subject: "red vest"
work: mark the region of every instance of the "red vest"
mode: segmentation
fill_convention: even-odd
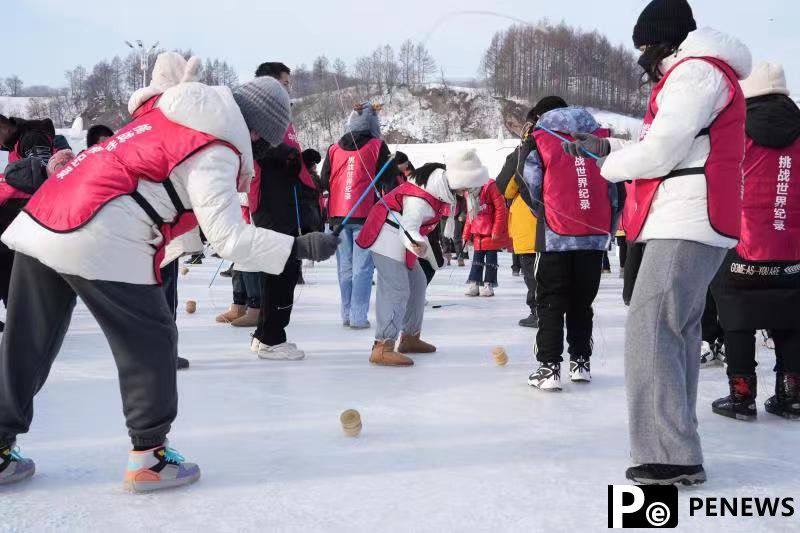
[[[678,176],[704,173],[706,179],[708,215],[711,226],[719,234],[736,240],[740,235],[742,180],[742,163],[745,147],[745,131],[746,103],[735,72],[727,63],[711,57],[691,57],[680,61],[668,71],[651,93],[640,140],[644,139],[658,112],[657,97],[669,76],[677,66],[686,61],[697,60],[708,62],[722,71],[728,83],[728,101],[726,105],[709,127],[698,135],[710,135],[710,151],[704,168],[692,168],[675,170],[663,178],[633,180],[633,186],[625,205],[625,225],[628,239],[634,241],[638,239],[644,226],[659,185],[665,179]]]
[[[251,179],[250,186],[248,193],[248,198],[249,210],[251,214],[257,213],[260,206],[261,188],[260,182],[261,180],[261,168],[258,162],[254,162],[254,168],[255,172],[253,178]]]
[[[355,152],[342,149],[338,144],[334,144],[329,150],[330,178],[329,217],[346,217],[365,190],[371,186],[382,143],[381,139],[372,139]],[[375,194],[369,194],[352,214],[352,218],[366,218],[375,202]]]
[[[175,167],[194,154],[214,144],[222,144],[236,151],[233,146],[213,136],[178,124],[167,119],[159,108],[150,107],[120,131],[113,137],[82,152],[57,174],[46,181],[32,197],[24,210],[41,225],[54,232],[67,233],[83,228],[108,202],[125,195],[131,195],[161,229],[163,239],[154,256],[154,271],[160,284],[160,265],[166,245],[174,238],[196,228],[197,221],[192,211],[184,208],[174,188],[168,178]],[[139,180],[163,183],[178,213],[174,220],[165,222],[137,191]]]
[[[385,222],[395,226],[396,222],[389,216],[389,209],[402,215],[403,209],[403,199],[408,196],[422,198],[430,205],[434,212],[434,216],[423,223],[420,229],[420,234],[426,236],[434,230],[442,217],[450,215],[450,207],[448,203],[438,199],[422,188],[410,182],[405,182],[383,197],[384,202],[380,202],[372,208],[356,240],[357,244],[362,248],[367,249],[375,243]],[[414,266],[417,256],[408,250],[406,256],[406,265],[410,270]]]
[[[601,176],[599,167],[588,156],[575,158],[565,153],[561,147],[562,141],[542,130],[535,130],[534,136],[544,169],[542,192],[544,204],[545,217],[548,227],[554,232],[560,235],[576,236],[607,235],[611,230],[613,213],[609,193],[609,183]],[[600,128],[592,133],[597,136],[605,138],[609,136],[609,130]],[[573,140],[568,134],[561,132],[566,138]]]
[[[800,139],[787,148],[779,149],[768,148],[756,144],[752,139],[748,139],[744,163],[744,190],[741,215],[741,238],[736,251],[744,259],[751,261],[800,261],[800,169]]]
[[[297,139],[296,133],[293,124],[290,123],[286,132],[283,142],[288,145],[298,150],[301,156],[302,154],[302,148]],[[317,189],[316,185],[311,177],[311,176],[304,163],[300,165],[301,168],[299,177],[303,184],[315,190]]]

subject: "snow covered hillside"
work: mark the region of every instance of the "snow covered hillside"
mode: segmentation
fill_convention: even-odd
[[[370,97],[371,101],[384,104],[380,115],[383,135],[390,144],[424,144],[504,137],[513,138],[520,129],[530,105],[491,96],[486,90],[430,84],[423,89],[411,91],[403,87],[388,95]],[[353,89],[345,89],[341,93],[330,93],[305,97],[297,102],[292,113],[300,140],[304,147],[314,147],[322,151],[340,138],[353,102],[366,99]],[[636,138],[641,127],[641,119],[601,110],[591,110],[603,125],[611,128],[615,135]]]
[[[625,315],[619,278],[604,275],[596,305],[594,383],[580,386],[566,383],[563,393],[543,393],[528,387],[534,331],[515,324],[526,313],[523,279],[510,277],[510,255],[501,253],[500,284],[495,299],[463,297],[467,268],[449,267],[438,273],[429,290],[430,303],[446,307],[426,309],[425,338],[439,346],[436,354],[416,356],[413,368],[380,368],[367,363],[373,332],[343,330],[338,317],[338,290],[334,260],[304,271],[309,284],[299,287],[288,337],[307,352],[307,360],[296,362],[259,361],[248,349],[250,331],[214,323],[214,316],[230,304],[231,281],[221,278],[207,288],[218,262],[211,258],[179,279],[180,300],[196,299],[199,311],[191,316],[179,308],[180,352],[193,366],[178,375],[181,412],[170,436],[172,445],[203,468],[203,478],[192,487],[150,495],[128,495],[121,488],[129,444],[121,411],[117,375],[106,340],[85,307],[79,303],[59,358],[35,405],[36,416],[30,433],[19,438],[22,453],[37,460],[37,475],[24,484],[0,488],[0,532],[55,531],[175,531],[340,531],[344,532],[555,531],[587,532],[607,529],[607,484],[622,483],[629,461],[622,356]],[[712,414],[709,403],[727,390],[723,368],[702,369],[698,407],[709,481],[703,486],[681,491],[679,531],[767,532],[796,530],[797,518],[690,518],[688,497],[796,497],[800,468],[796,458],[800,437],[796,425],[763,412],[763,401],[774,383],[772,351],[759,349],[759,421],[745,424]],[[338,415],[349,407],[361,411],[364,428],[360,439],[343,436]],[[495,366],[490,351],[497,344],[505,347],[511,359],[506,367]]]

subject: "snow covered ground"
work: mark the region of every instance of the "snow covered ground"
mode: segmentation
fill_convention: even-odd
[[[416,357],[414,368],[379,368],[367,364],[372,332],[343,330],[338,319],[335,265],[332,261],[304,271],[309,284],[299,289],[289,336],[309,353],[305,362],[261,362],[248,349],[249,331],[214,323],[214,317],[230,303],[230,282],[220,278],[207,288],[218,261],[209,259],[180,280],[180,299],[199,302],[196,315],[179,310],[180,353],[193,361],[191,370],[179,374],[180,415],[170,436],[175,447],[203,467],[203,478],[191,488],[140,497],[123,492],[121,483],[129,444],[121,411],[115,368],[106,341],[83,305],[78,306],[68,336],[48,382],[36,400],[36,418],[30,433],[20,438],[23,453],[37,460],[38,474],[28,483],[0,489],[0,531],[495,531],[594,531],[607,528],[607,484],[625,483],[624,470],[629,464],[622,359],[624,314],[617,275],[604,276],[596,305],[594,382],[586,387],[567,383],[561,394],[535,391],[525,382],[533,366],[531,352],[534,331],[516,325],[525,314],[523,280],[510,277],[509,256],[503,253],[499,287],[495,299],[462,297],[467,269],[454,267],[439,272],[429,291],[430,302],[448,307],[426,310],[425,337],[439,346],[439,353]],[[698,411],[709,480],[703,487],[681,491],[680,531],[798,531],[798,518],[693,518],[688,516],[688,497],[727,496],[798,497],[798,426],[763,413],[762,404],[773,384],[771,353],[761,348],[759,421],[747,425],[711,414],[710,403],[727,389],[722,368],[703,369]],[[358,440],[343,436],[338,415],[348,407],[361,411],[365,430]],[[494,345],[504,345],[510,357],[509,366],[496,367],[489,352]]]

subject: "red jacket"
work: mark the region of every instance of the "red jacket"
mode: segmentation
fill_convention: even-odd
[[[463,237],[464,243],[472,240],[475,251],[491,251],[500,250],[511,246],[511,241],[508,232],[508,210],[503,196],[493,180],[490,180],[481,190],[479,211],[474,220],[468,217],[464,226]]]

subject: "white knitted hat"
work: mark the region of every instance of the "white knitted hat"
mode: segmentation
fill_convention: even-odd
[[[478,157],[474,148],[466,148],[464,149],[459,149],[449,154],[446,161],[447,168],[446,173],[449,186],[451,190],[480,188],[489,181],[489,175],[488,170],[482,163]]]
[[[787,86],[784,70],[782,65],[765,61],[761,61],[755,65],[750,76],[740,82],[745,98],[749,98],[771,94],[780,94],[788,96],[790,92]]]

